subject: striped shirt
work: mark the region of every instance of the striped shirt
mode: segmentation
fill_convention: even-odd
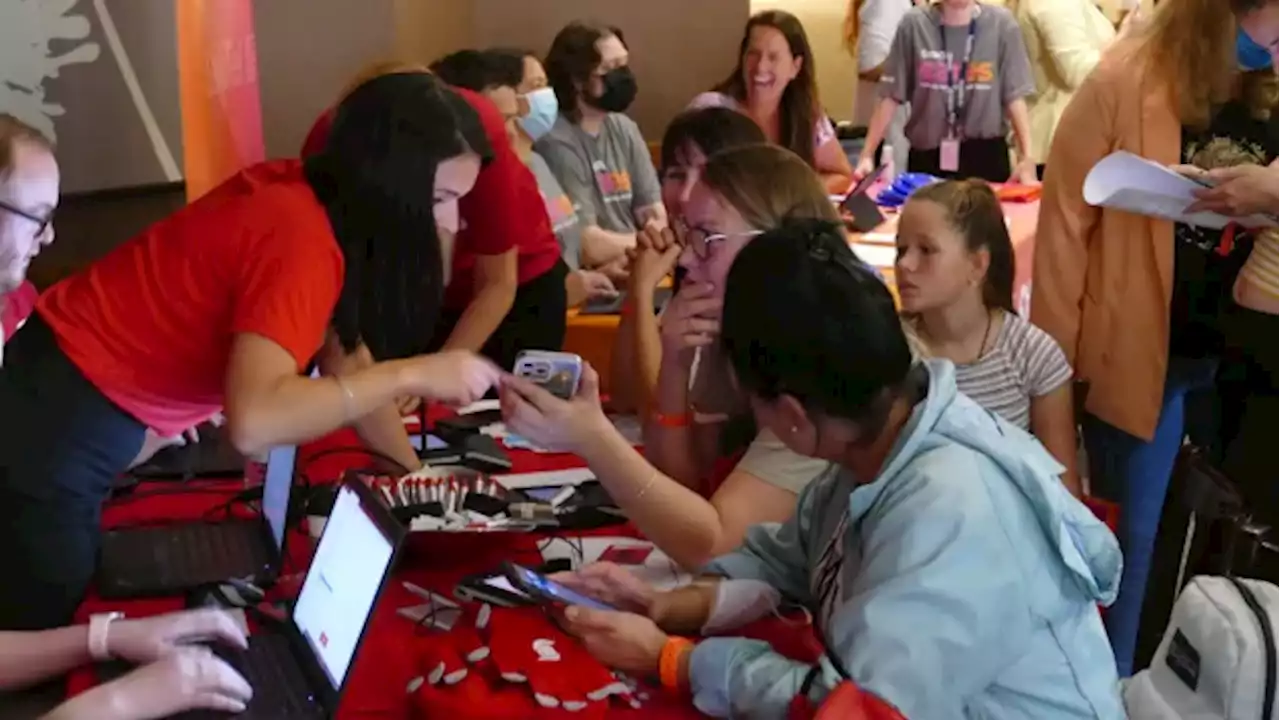
[[[1253,247],[1240,273],[1240,280],[1267,297],[1275,298],[1278,294],[1277,283],[1277,267],[1280,260],[1280,249],[1278,249],[1278,237],[1275,230],[1268,230],[1258,234]]]
[[[956,366],[956,382],[958,389],[984,408],[999,415],[1009,422],[1025,430],[1030,430],[1030,407],[1032,398],[1047,395],[1071,380],[1073,373],[1062,349],[1050,335],[1016,314],[1006,312],[995,339],[985,354],[976,362]]]

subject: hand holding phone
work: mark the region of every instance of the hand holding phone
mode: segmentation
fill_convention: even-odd
[[[504,563],[503,572],[514,587],[529,596],[545,604],[574,605],[597,610],[616,611],[615,607],[581,594],[534,571],[513,563]]]
[[[580,356],[570,353],[534,350],[526,350],[518,353],[513,370],[513,375],[537,384],[552,394],[564,400],[569,400],[577,394],[582,378],[583,362]]]

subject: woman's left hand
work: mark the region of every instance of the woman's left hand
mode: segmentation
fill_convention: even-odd
[[[587,442],[610,423],[604,413],[599,396],[598,375],[590,365],[584,362],[578,391],[571,399],[565,400],[555,396],[533,382],[508,374],[503,376],[500,386],[500,400],[503,419],[507,427],[515,433],[548,450],[573,453],[582,443]]]
[[[1036,163],[1030,158],[1024,158],[1017,163],[1012,172],[1009,182],[1029,186],[1034,186],[1040,184],[1037,174]]]
[[[661,653],[669,637],[651,619],[634,613],[597,610],[571,605],[564,612],[565,629],[580,640],[588,651],[598,660],[610,667],[640,677],[657,675]]]

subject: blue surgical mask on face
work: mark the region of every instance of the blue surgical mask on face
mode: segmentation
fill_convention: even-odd
[[[545,87],[533,91],[525,95],[528,106],[528,113],[518,119],[521,127],[531,140],[536,141],[547,134],[552,128],[558,115],[558,101],[553,88]]]
[[[1237,60],[1240,68],[1247,71],[1253,71],[1265,69],[1272,65],[1272,57],[1269,50],[1255,41],[1241,28],[1237,28]]]

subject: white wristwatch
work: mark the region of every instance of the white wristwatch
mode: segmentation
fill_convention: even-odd
[[[91,615],[89,622],[88,637],[88,651],[91,658],[95,661],[104,661],[111,658],[108,647],[108,634],[111,623],[116,620],[125,617],[123,612],[109,612]]]

